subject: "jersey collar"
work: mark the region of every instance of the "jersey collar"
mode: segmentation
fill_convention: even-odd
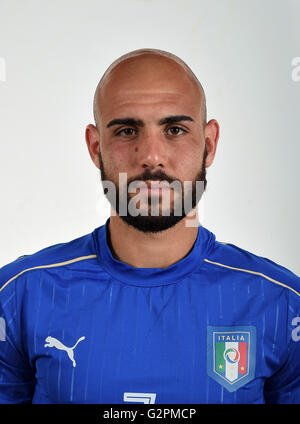
[[[187,256],[167,268],[140,268],[134,267],[118,260],[113,257],[110,249],[107,243],[107,235],[110,218],[108,218],[105,224],[95,229],[92,233],[94,240],[98,259],[101,265],[113,278],[128,284],[147,287],[165,285],[174,283],[182,279],[189,274],[196,271],[201,265],[205,256],[212,246],[215,240],[215,236],[209,231],[199,224],[197,238],[192,249]]]

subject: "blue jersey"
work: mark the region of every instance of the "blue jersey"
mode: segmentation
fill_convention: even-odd
[[[57,244],[20,258],[0,269],[0,403],[104,403],[108,404],[137,403],[173,404],[232,403],[300,403],[300,280],[295,274],[267,259],[255,255],[233,245],[218,242],[212,233],[199,224],[197,240],[187,256],[167,268],[136,268],[115,259],[107,243],[108,219],[105,225],[98,227],[91,233],[66,243]]]

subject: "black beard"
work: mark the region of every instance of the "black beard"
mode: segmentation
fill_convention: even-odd
[[[128,191],[128,187],[130,183],[137,180],[141,181],[154,180],[162,181],[164,180],[171,184],[174,180],[169,178],[162,170],[153,173],[147,168],[143,175],[137,178],[128,179],[126,190],[127,196],[121,196],[121,198],[126,198],[126,215],[120,215],[120,190],[119,186],[107,177],[100,153],[99,156],[101,181],[111,181],[116,186],[116,198],[111,198],[105,187],[104,193],[111,205],[122,219],[125,222],[138,230],[146,233],[150,232],[155,233],[166,230],[174,226],[184,218],[185,218],[190,211],[195,208],[207,186],[205,162],[207,155],[206,145],[205,148],[201,168],[195,179],[192,183],[192,189],[185,193],[182,186],[182,196],[180,200],[182,213],[179,215],[175,215],[175,204],[169,216],[159,215],[160,216],[142,215],[132,216],[128,211],[128,206],[130,199]],[[190,197],[192,201],[191,201],[186,211],[184,209],[184,199]],[[203,181],[203,190],[196,190],[196,181]]]

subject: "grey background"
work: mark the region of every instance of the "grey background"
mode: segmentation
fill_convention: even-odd
[[[270,258],[300,275],[298,247],[299,229],[299,142],[300,82],[292,79],[292,59],[300,56],[300,0],[187,0],[183,1],[145,0],[108,1],[82,0],[0,0],[0,56],[5,63],[5,81],[0,81],[0,178],[1,198],[0,221],[0,267],[24,254],[29,254],[53,244],[65,242],[85,234],[104,223],[111,210],[102,193],[99,172],[90,159],[84,138],[85,126],[93,122],[92,103],[95,88],[102,74],[112,61],[128,51],[146,47],[164,49],[176,54],[188,63],[203,84],[207,96],[208,118],[216,118],[222,128],[215,164],[208,171],[208,187],[200,208],[200,222],[216,234],[218,240],[230,242],[255,253]]]

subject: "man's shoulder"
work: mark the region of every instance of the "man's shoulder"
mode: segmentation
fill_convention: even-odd
[[[215,244],[215,248],[205,260],[209,264],[216,267],[233,271],[241,274],[242,275],[250,274],[254,277],[260,277],[269,282],[288,289],[300,298],[300,277],[291,270],[272,260],[267,257],[261,256],[231,243],[217,242]]]
[[[42,249],[31,254],[25,254],[12,261],[0,268],[0,292],[13,280],[24,274],[37,269],[50,268],[67,265],[91,258],[96,257],[92,233],[90,233],[65,242],[59,243],[42,248]]]

